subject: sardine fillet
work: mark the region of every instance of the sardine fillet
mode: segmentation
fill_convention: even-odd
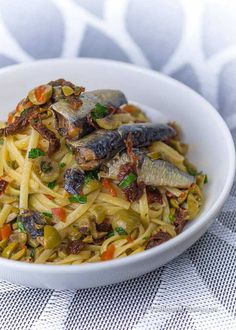
[[[88,169],[89,164],[85,162],[94,161],[91,165],[91,170],[95,160],[100,161],[95,164],[101,163],[102,161],[111,159],[117,153],[125,149],[126,145],[126,141],[130,136],[133,147],[141,147],[150,145],[153,141],[164,140],[173,137],[176,133],[174,129],[170,126],[162,124],[155,124],[148,123],[144,124],[139,124],[121,125],[118,129],[110,131],[103,130],[99,130],[77,141],[66,141],[76,153],[76,159],[81,167]]]
[[[145,157],[139,173],[139,180],[144,182],[146,185],[157,186],[167,186],[181,188],[186,188],[196,181],[195,180],[194,177],[182,171],[180,171],[177,167],[166,161],[158,159],[159,160],[152,160],[147,157]]]

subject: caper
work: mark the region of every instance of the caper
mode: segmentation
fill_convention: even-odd
[[[35,105],[40,105],[44,104],[48,102],[52,95],[52,86],[50,85],[42,85],[33,89],[28,93],[28,97],[31,102]]]
[[[60,244],[62,239],[59,233],[53,226],[47,225],[44,228],[44,247],[47,249],[52,249],[56,247]]]

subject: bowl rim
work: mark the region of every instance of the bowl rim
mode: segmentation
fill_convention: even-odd
[[[209,209],[202,213],[197,221],[190,227],[185,230],[175,237],[164,243],[159,246],[153,248],[125,258],[111,260],[104,262],[89,263],[81,265],[60,265],[36,264],[16,261],[8,259],[0,258],[0,265],[16,270],[43,273],[87,273],[95,271],[105,271],[109,269],[113,269],[128,266],[140,262],[145,258],[150,258],[176,247],[183,242],[191,237],[196,232],[206,226],[210,219],[215,216],[222,206],[230,191],[234,181],[235,171],[236,167],[235,148],[233,139],[229,129],[222,117],[217,111],[206,99],[186,85],[168,76],[153,70],[137,66],[133,64],[118,61],[93,58],[73,58],[69,59],[57,58],[44,59],[31,62],[16,64],[0,69],[0,75],[13,72],[19,70],[33,68],[46,63],[48,65],[56,63],[65,65],[66,64],[81,62],[87,64],[95,64],[107,66],[111,68],[121,66],[130,71],[147,75],[158,78],[159,81],[180,88],[187,93],[200,98],[207,106],[208,110],[218,123],[221,129],[227,148],[229,159],[229,170],[221,193]]]

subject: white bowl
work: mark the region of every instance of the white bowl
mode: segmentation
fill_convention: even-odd
[[[235,170],[235,153],[234,144],[230,133],[224,121],[213,107],[201,97],[187,87],[174,80],[155,72],[122,63],[110,61],[93,59],[75,59],[69,60],[53,59],[14,66],[0,70],[0,95],[1,119],[6,118],[8,112],[12,110],[20,99],[24,97],[31,88],[40,84],[62,77],[84,86],[88,89],[105,88],[117,88],[123,90],[129,99],[145,106],[146,111],[153,121],[162,120],[176,121],[182,126],[185,141],[190,144],[189,159],[208,175],[209,181],[205,191],[206,199],[204,209],[197,218],[189,223],[181,234],[167,242],[157,247],[130,257],[104,262],[89,264],[65,266],[34,265],[0,258],[0,278],[23,285],[44,288],[67,289],[95,287],[119,282],[136,277],[160,267],[184,251],[203,235],[220,210],[230,191],[233,182]]]

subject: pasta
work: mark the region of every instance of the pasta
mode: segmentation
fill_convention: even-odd
[[[128,104],[122,92],[116,91],[98,91],[86,93],[84,89],[64,80],[59,80],[35,88],[18,104],[14,113],[9,116],[8,122],[1,124],[0,133],[0,251],[1,257],[33,263],[46,263],[52,265],[70,265],[103,261],[129,256],[159,245],[174,237],[182,231],[186,223],[196,217],[200,211],[204,200],[202,189],[208,178],[186,160],[187,145],[181,143],[181,131],[175,124],[165,125],[148,123],[148,119],[138,107]],[[91,106],[91,93],[97,101]],[[85,98],[89,99],[88,106]]]

